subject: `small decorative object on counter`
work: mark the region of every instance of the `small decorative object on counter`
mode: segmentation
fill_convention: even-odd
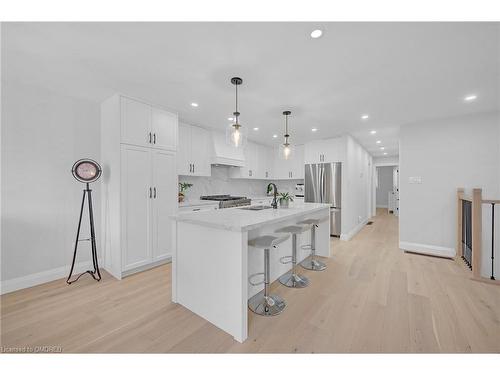
[[[279,198],[280,206],[283,208],[288,208],[289,206],[289,202],[292,201],[293,203],[293,197],[287,192],[285,193],[281,193],[279,194]]]
[[[180,182],[179,185],[178,202],[184,202],[185,196],[185,194],[184,194],[189,188],[193,186],[193,184],[185,182]]]

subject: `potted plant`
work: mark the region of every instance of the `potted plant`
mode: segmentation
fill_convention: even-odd
[[[280,206],[283,208],[288,208],[289,206],[289,202],[292,201],[293,203],[293,197],[287,192],[285,193],[279,193],[279,198]]]
[[[185,193],[189,188],[193,186],[193,184],[185,182],[180,182],[179,185],[178,201],[181,202],[183,202],[185,197]]]

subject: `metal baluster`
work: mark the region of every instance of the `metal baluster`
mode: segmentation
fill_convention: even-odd
[[[494,230],[495,232],[494,222],[495,216],[494,214],[495,202],[491,203],[492,207],[492,230],[491,257],[491,276],[490,278],[491,280],[495,280],[494,273]]]

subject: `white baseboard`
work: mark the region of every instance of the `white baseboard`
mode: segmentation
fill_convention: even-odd
[[[347,233],[342,233],[340,237],[341,240],[348,241],[354,237],[366,224],[368,221],[368,219],[366,219],[364,220],[353,228],[352,230]]]
[[[420,253],[437,256],[450,258],[454,258],[456,254],[455,248],[451,248],[431,245],[415,243],[400,241],[399,246],[400,249],[412,252]]]
[[[70,270],[70,264],[57,268],[8,280],[0,282],[0,294],[3,294],[26,288],[67,277]],[[93,267],[91,261],[76,263],[73,274],[77,274]],[[102,260],[98,259],[99,264],[102,264]]]

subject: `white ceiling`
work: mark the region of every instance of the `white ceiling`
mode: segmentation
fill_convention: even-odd
[[[228,80],[235,75],[243,77],[244,83],[240,90],[241,123],[248,127],[250,139],[269,144],[278,144],[283,130],[282,110],[291,109],[291,140],[299,144],[309,140],[351,133],[375,156],[383,154],[374,141],[381,140],[389,156],[398,154],[398,125],[423,120],[499,109],[500,23],[9,23],[2,25],[2,79],[30,85],[40,85],[63,94],[100,101],[117,91],[145,99],[177,111],[182,121],[214,128],[225,128],[234,109],[234,88]],[[311,39],[309,35],[314,28],[320,28],[325,32],[320,39]],[[464,104],[463,97],[468,93],[478,94],[478,101]],[[367,112],[370,120],[362,121],[359,117]],[[190,107],[191,102],[200,103],[198,108]],[[377,129],[377,135],[368,134],[371,129]],[[271,134],[280,134],[279,139],[273,139]],[[318,128],[317,133],[310,132],[312,127]]]

